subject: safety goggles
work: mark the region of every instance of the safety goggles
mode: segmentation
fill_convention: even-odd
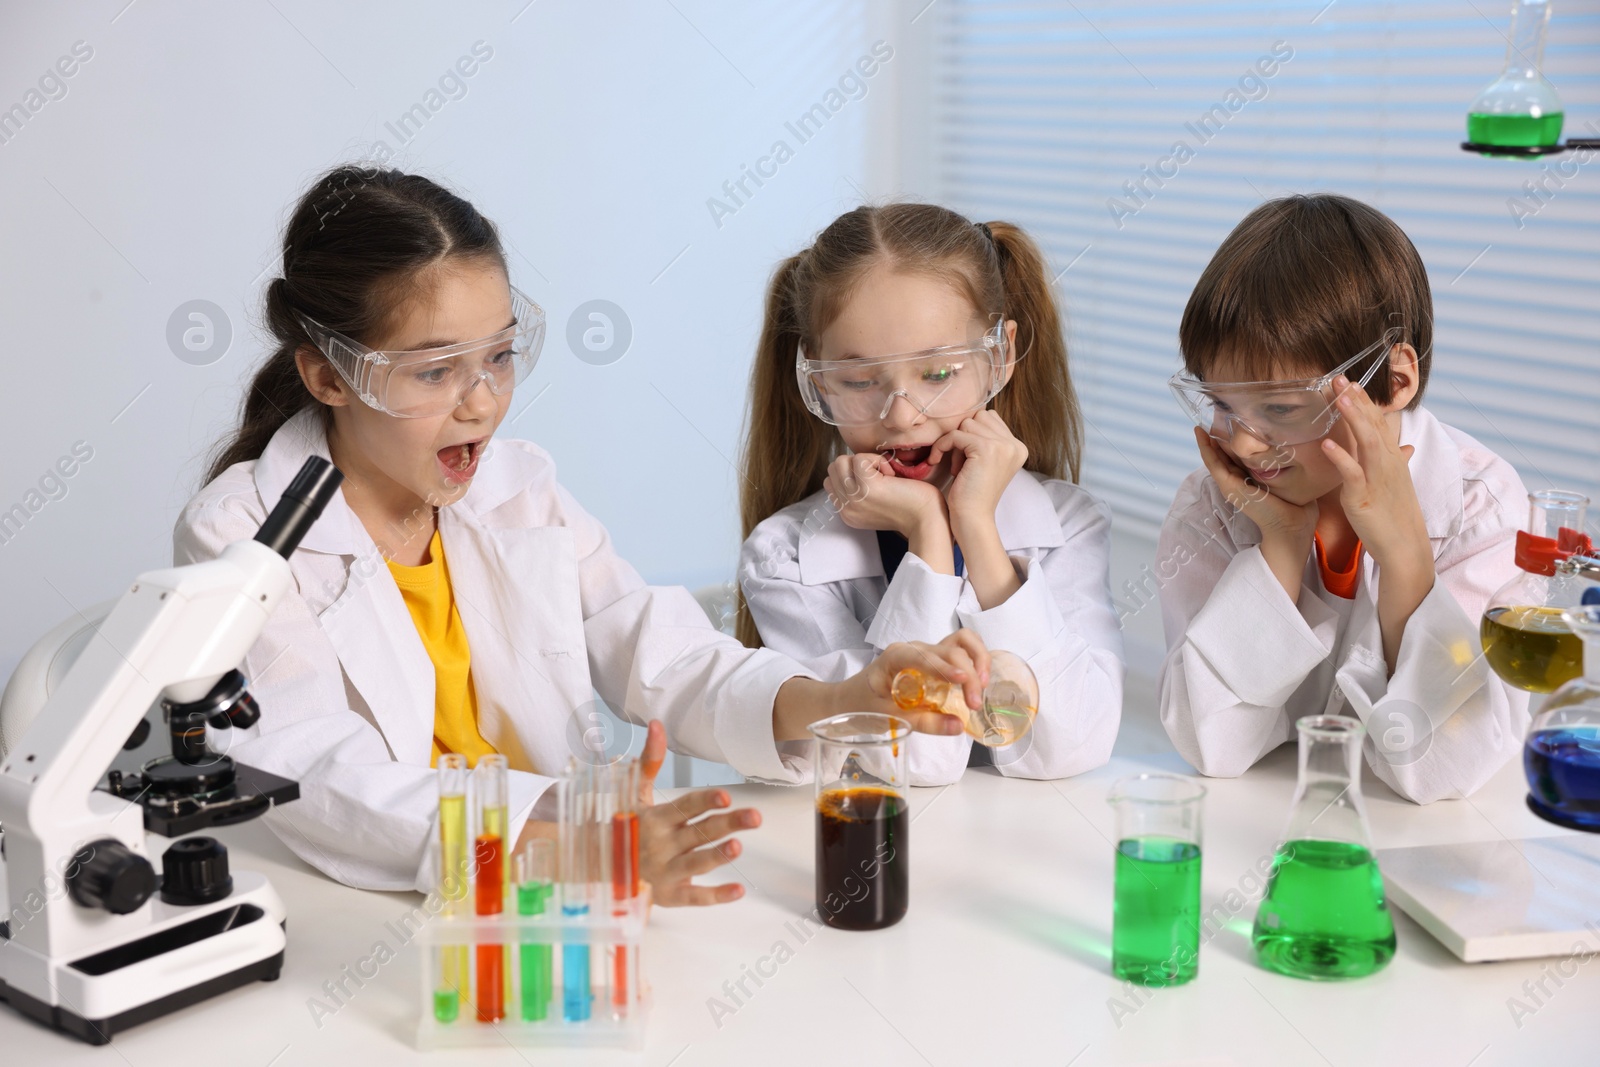
[[[976,342],[872,359],[810,360],[802,344],[797,353],[796,373],[802,397],[808,409],[825,422],[839,427],[875,424],[886,418],[896,398],[903,398],[924,417],[943,418],[979,410],[996,396],[1005,382],[1008,354],[1003,317]]]
[[[514,324],[491,336],[442,347],[404,351],[376,351],[297,312],[298,317],[321,352],[367,405],[398,418],[434,417],[454,410],[481,380],[495,396],[505,396],[529,376],[540,354],[546,326],[544,310],[513,286],[510,290]]]
[[[1383,338],[1318,378],[1254,382],[1211,383],[1185,373],[1175,374],[1168,383],[1179,404],[1198,426],[1215,439],[1228,440],[1238,428],[1268,445],[1294,445],[1321,439],[1331,431],[1339,416],[1332,384],[1335,378],[1352,370],[1364,360],[1373,359],[1355,386],[1363,389],[1380,369],[1388,365],[1388,354],[1404,335],[1403,329],[1397,326],[1385,332]]]

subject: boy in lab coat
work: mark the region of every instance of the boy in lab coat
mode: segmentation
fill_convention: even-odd
[[[1226,239],[1200,277],[1182,318],[1180,340],[1186,372],[1173,377],[1172,389],[1191,418],[1203,467],[1184,480],[1163,527],[1157,553],[1162,572],[1175,575],[1160,590],[1168,651],[1160,675],[1160,717],[1177,750],[1203,774],[1235,777],[1294,735],[1297,718],[1326,713],[1353,714],[1366,724],[1365,757],[1375,776],[1417,804],[1472,794],[1517,751],[1527,723],[1526,696],[1495,677],[1479,651],[1478,624],[1490,595],[1515,573],[1512,543],[1526,504],[1526,490],[1510,465],[1479,442],[1420,408],[1432,358],[1432,300],[1424,266],[1407,236],[1381,212],[1344,196],[1314,195],[1273,200],[1252,211]]]

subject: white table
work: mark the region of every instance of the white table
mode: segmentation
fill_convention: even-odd
[[[0,1009],[0,1065],[90,1063],[146,1067],[403,1063],[623,1063],[683,1067],[717,1064],[871,1065],[1044,1064],[1403,1064],[1411,1067],[1599,1063],[1600,959],[1585,964],[1518,1026],[1508,1007],[1549,961],[1462,965],[1412,921],[1397,912],[1398,956],[1376,977],[1321,985],[1267,973],[1253,965],[1249,942],[1254,900],[1202,949],[1199,978],[1185,987],[1148,992],[1138,1005],[1109,974],[1113,850],[1106,791],[1114,778],[1146,769],[1187,772],[1149,712],[1129,711],[1113,764],[1075,779],[1052,783],[1005,780],[976,769],[950,789],[913,791],[912,890],[908,918],[889,930],[864,934],[824,930],[802,943],[789,926],[814,904],[812,790],[733,786],[735,802],[761,808],[765,826],[747,835],[736,873],[749,887],[745,901],[711,909],[655,909],[645,951],[654,1000],[644,1053],[497,1049],[424,1055],[413,1050],[420,950],[407,947],[319,1028],[307,1001],[392,935],[384,926],[415,907],[417,895],[360,892],[335,884],[300,863],[259,823],[222,830],[235,866],[266,871],[290,908],[288,955],[282,980],[237,991],[120,1035],[109,1049],[92,1049]],[[1271,848],[1282,827],[1294,782],[1294,748],[1287,745],[1239,780],[1208,780],[1202,904],[1209,912]],[[1512,763],[1472,800],[1414,807],[1368,777],[1364,787],[1378,847],[1561,833],[1526,813],[1519,763]],[[794,952],[733,1014],[714,1023],[708,1001],[755,964],[781,940]]]

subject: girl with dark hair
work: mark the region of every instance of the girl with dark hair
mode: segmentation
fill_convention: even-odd
[[[687,590],[650,587],[614,551],[605,530],[558,484],[550,456],[531,442],[492,437],[540,352],[544,312],[510,285],[497,231],[473,206],[425,177],[342,166],[325,175],[303,197],[285,229],[282,275],[268,286],[265,318],[278,344],[249,387],[239,428],[221,445],[204,488],[184,509],[174,534],[178,563],[215,557],[230,542],[250,537],[308,455],[328,457],[346,476],[341,490],[289,561],[298,587],[281,603],[244,665],[263,714],[231,751],[238,760],[300,782],[301,801],[268,814],[267,822],[299,857],[341,882],[368,889],[432,889],[426,858],[437,806],[433,764],[442,752],[504,755],[509,762],[510,841],[553,832],[553,779],[574,755],[585,758],[595,690],[620,716],[649,725],[641,834],[642,868],[659,904],[705,904],[738,899],[741,885],[693,886],[692,880],[740,855],[735,832],[760,825],[755,810],[710,813],[730,805],[726,793],[707,789],[652,807],[652,781],[670,732],[680,750],[767,780],[798,782],[805,769],[779,753],[777,742],[802,738],[809,723],[840,711],[894,710],[887,684],[901,665],[930,665],[963,684],[974,703],[988,664],[982,643],[969,633],[892,649],[847,679],[825,684],[776,652],[752,651],[714,630]]]

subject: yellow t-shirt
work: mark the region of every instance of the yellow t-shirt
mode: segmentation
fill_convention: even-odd
[[[480,756],[497,751],[478,732],[476,697],[470,670],[470,653],[466,635],[454,597],[440,536],[436,529],[429,545],[429,561],[419,566],[404,566],[391,561],[387,562],[434,667],[436,681],[434,735],[430,765],[435,765],[442,751],[464,754],[472,766]]]

